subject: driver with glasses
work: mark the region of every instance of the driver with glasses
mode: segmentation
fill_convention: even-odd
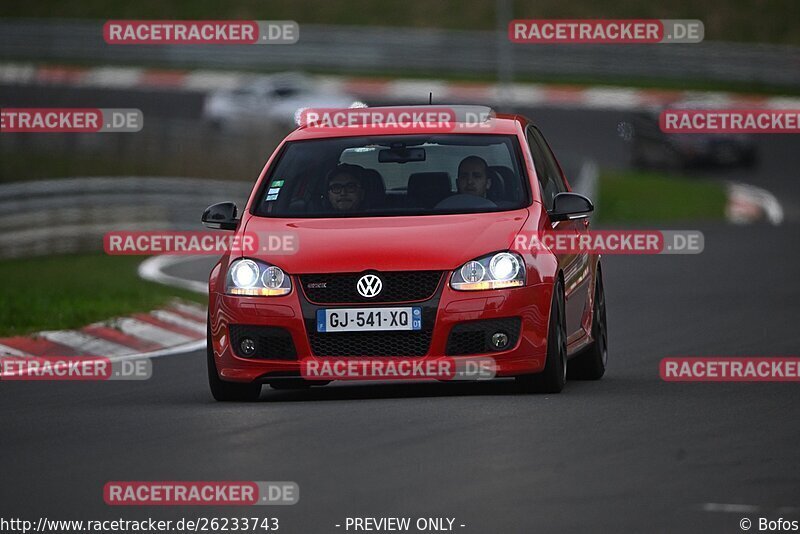
[[[362,176],[363,168],[357,165],[345,164],[339,164],[327,175],[327,181],[326,198],[335,211],[350,212],[358,210],[362,208],[365,194],[365,190]]]

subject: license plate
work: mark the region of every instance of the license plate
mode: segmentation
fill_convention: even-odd
[[[323,309],[317,310],[317,332],[373,331],[420,330],[422,326],[421,307],[398,307],[396,308],[360,308],[338,309]]]

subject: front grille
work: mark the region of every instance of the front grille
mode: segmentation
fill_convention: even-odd
[[[277,359],[282,360],[297,360],[297,355],[295,346],[290,333],[284,328],[270,326],[248,325],[229,325],[231,345],[237,356],[245,358]],[[251,338],[255,343],[255,352],[250,355],[243,354],[240,347],[240,342],[246,338]]]
[[[372,272],[381,279],[383,286],[381,291],[377,296],[370,298],[361,297],[356,288],[358,280],[366,273],[308,274],[300,276],[300,282],[304,293],[310,302],[320,304],[328,304],[332,303],[343,304],[370,303],[409,302],[426,300],[432,297],[436,290],[442,276],[442,271],[399,271],[395,272]],[[321,285],[326,287],[312,287]]]
[[[446,354],[451,356],[489,353],[498,351],[492,346],[491,337],[494,333],[501,332],[508,336],[508,343],[506,347],[499,350],[509,350],[515,346],[519,337],[521,324],[521,318],[517,317],[492,319],[463,322],[453,327],[448,338],[446,349]]]

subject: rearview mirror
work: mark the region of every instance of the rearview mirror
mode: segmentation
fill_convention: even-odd
[[[588,217],[594,209],[593,203],[586,197],[576,193],[566,192],[556,194],[553,200],[553,208],[548,213],[552,221],[573,220]]]
[[[425,161],[426,157],[426,153],[424,148],[418,147],[406,148],[408,147],[392,147],[394,148],[380,150],[378,154],[378,159],[380,163],[397,163],[418,162]]]
[[[237,215],[237,207],[235,203],[231,202],[223,202],[209,206],[204,212],[201,219],[203,224],[208,228],[212,229],[233,230],[237,228],[239,221],[236,217]]]

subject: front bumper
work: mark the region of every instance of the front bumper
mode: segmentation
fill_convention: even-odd
[[[549,312],[552,290],[551,284],[541,284],[510,289],[474,292],[461,292],[451,289],[444,275],[434,297],[426,301],[410,303],[375,304],[375,307],[392,306],[423,306],[427,311],[423,317],[423,328],[433,323],[427,352],[415,355],[425,359],[447,356],[456,360],[473,358],[477,356],[491,356],[496,362],[496,376],[511,376],[540,372],[545,364]],[[319,308],[352,307],[345,305],[315,305],[310,303],[295,282],[292,293],[282,297],[240,297],[211,292],[209,304],[211,327],[211,340],[217,369],[222,379],[237,382],[269,381],[281,377],[300,377],[300,359],[319,355],[314,353],[308,331],[314,328],[313,317]],[[452,328],[473,320],[519,318],[522,326],[516,344],[504,350],[457,356],[448,356],[448,342]],[[237,355],[231,344],[231,325],[280,328],[288,332],[294,345],[294,354],[282,354],[269,357],[248,358]]]

